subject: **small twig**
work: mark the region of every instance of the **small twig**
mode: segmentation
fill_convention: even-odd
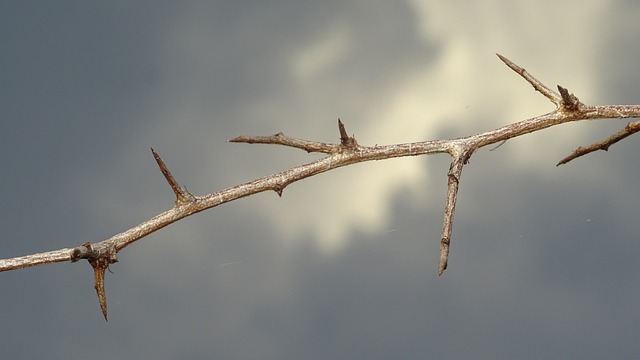
[[[567,163],[577,158],[587,154],[598,150],[602,150],[607,151],[610,146],[618,142],[623,139],[632,135],[640,130],[640,121],[636,121],[627,124],[624,129],[618,132],[607,138],[595,143],[585,147],[579,147],[572,153],[568,156],[564,158],[555,165],[557,166],[562,165]]]
[[[271,136],[241,136],[228,140],[229,142],[255,144],[272,144],[283,145],[304,150],[309,153],[316,152],[331,154],[335,153],[339,151],[340,146],[336,144],[325,143],[292,138],[286,136],[281,132]]]

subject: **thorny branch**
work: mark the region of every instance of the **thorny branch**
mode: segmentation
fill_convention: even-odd
[[[95,286],[103,315],[107,320],[106,298],[104,288],[104,275],[110,264],[117,262],[116,254],[132,243],[164,227],[192,214],[263,191],[272,190],[281,196],[286,185],[340,167],[367,161],[428,154],[447,153],[452,157],[448,175],[448,183],[440,245],[439,276],[447,267],[456,201],[463,168],[475,151],[485,146],[502,142],[529,133],[568,122],[595,119],[640,118],[640,105],[615,105],[589,106],[584,104],[564,87],[557,86],[558,93],[544,85],[525,70],[501,55],[496,54],[504,63],[522,77],[557,107],[554,111],[489,131],[465,137],[372,147],[359,145],[354,136],[349,136],[343,123],[338,119],[340,143],[336,144],[297,139],[286,136],[281,132],[271,136],[240,136],[228,141],[238,143],[282,145],[301,149],[310,152],[318,152],[328,154],[324,158],[242,184],[202,196],[195,196],[178,183],[156,151],[151,149],[158,166],[176,196],[175,205],[170,209],[144,222],[110,238],[93,244],[86,242],[76,248],[69,248],[0,260],[0,271],[5,271],[63,261],[75,262],[86,258],[94,270]],[[640,130],[640,121],[630,123],[621,131],[601,141],[585,147],[580,147],[559,162],[558,166],[597,150],[607,150],[610,146]]]

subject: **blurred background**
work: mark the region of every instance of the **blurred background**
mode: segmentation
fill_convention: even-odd
[[[2,298],[0,348],[3,358],[95,359],[120,358],[153,359],[360,359],[629,358],[640,353],[637,331],[640,318],[638,244],[640,195],[635,190],[640,171],[636,136],[558,168],[554,165],[578,146],[590,144],[619,130],[630,120],[608,120],[567,124],[511,140],[494,151],[480,149],[463,172],[448,269],[441,278],[437,276],[439,242],[449,160],[446,155],[388,160],[345,167],[288,186],[280,199],[273,191],[245,198],[184,219],[140,241],[122,252],[106,277],[109,323],[103,320],[94,290],[91,267],[85,262],[56,264],[1,273]],[[0,6],[0,133],[1,259],[104,240],[170,208],[175,198],[154,162],[149,147],[155,147],[177,179],[196,195],[203,195],[317,159],[320,155],[284,147],[227,143],[237,135],[269,135],[282,131],[289,136],[327,142],[339,142],[338,117],[362,145],[388,144],[465,136],[552,111],[553,105],[495,57],[496,52],[508,57],[553,89],[560,83],[587,104],[639,104],[640,76],[637,68],[640,4],[633,1],[492,1],[180,1],[58,1],[3,2]]]

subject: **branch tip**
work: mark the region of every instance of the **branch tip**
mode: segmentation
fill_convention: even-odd
[[[498,53],[496,53],[496,54],[502,62],[504,62],[507,66],[511,67],[510,63],[511,65],[512,63],[515,67],[515,64],[509,60],[509,59]]]
[[[507,58],[503,56],[500,54],[496,53],[496,54],[502,62],[506,64],[506,65],[517,73],[521,75],[525,70],[521,67],[516,64]]]
[[[441,276],[447,268],[448,266],[449,247],[450,243],[450,238],[445,238],[444,236],[441,240],[440,255],[438,272],[438,276]]]
[[[517,65],[513,62],[507,58],[499,54],[496,54],[507,66],[517,73],[528,82],[532,85],[534,89],[542,94],[559,107],[561,100],[554,92],[539,81],[530,74],[523,68]]]

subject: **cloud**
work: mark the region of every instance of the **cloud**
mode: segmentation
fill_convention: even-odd
[[[330,67],[343,59],[352,46],[348,32],[341,28],[329,27],[326,35],[316,43],[311,44],[308,48],[300,50],[298,54],[294,57],[292,66],[294,75],[297,81],[312,81],[317,80],[318,77],[323,75],[324,70],[330,70]]]
[[[199,6],[183,12],[168,29],[163,68],[165,86],[150,103],[154,105],[153,136],[164,141],[188,137],[202,149],[193,151],[189,172],[205,184],[231,184],[272,173],[317,158],[291,149],[261,148],[220,142],[240,134],[264,135],[281,131],[291,136],[322,141],[338,141],[335,120],[340,116],[362,145],[428,140],[444,136],[463,136],[487,130],[553,110],[553,105],[494,57],[496,51],[521,64],[551,87],[558,81],[585,99],[596,97],[597,88],[589,74],[594,72],[597,36],[582,37],[603,9],[599,2],[589,2],[579,7],[557,3],[551,13],[547,4],[412,1],[395,7],[383,2],[371,2],[364,9],[337,2],[315,7],[292,18],[294,11],[279,13],[270,8],[235,11],[233,23],[214,6]],[[429,161],[408,159],[342,169],[286,188],[283,200],[253,201],[247,204],[271,220],[272,228],[290,242],[312,233],[322,249],[339,249],[352,231],[378,231],[387,224],[389,199],[401,189],[409,188],[428,204],[442,197],[431,191],[446,169],[429,167]],[[567,126],[539,135],[521,137],[508,143],[511,166],[545,170],[589,131],[586,127]],[[305,25],[292,32],[284,24],[290,21]],[[571,19],[560,14],[571,11]],[[307,204],[303,212],[296,204]],[[228,152],[234,151],[234,162]]]

